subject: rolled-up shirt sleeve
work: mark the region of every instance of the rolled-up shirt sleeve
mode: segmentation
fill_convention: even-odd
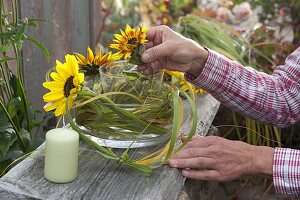
[[[300,196],[300,150],[291,149],[287,148],[275,148],[275,152],[273,162],[273,180],[275,189],[277,193],[285,194],[290,195]]]
[[[206,90],[223,104],[244,115],[253,119],[281,127],[286,127],[291,125],[300,120],[300,47],[287,57],[284,65],[276,67],[272,75],[257,71],[250,67],[245,67],[240,64],[225,57],[212,50],[209,50],[209,56],[201,74],[197,77],[187,73],[185,75],[186,80]]]

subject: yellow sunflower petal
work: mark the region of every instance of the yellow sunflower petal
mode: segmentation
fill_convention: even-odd
[[[93,51],[88,47],[87,52],[87,63],[91,65],[93,63],[94,57]]]
[[[149,41],[145,39],[143,39],[139,41],[141,43],[139,44],[143,44]]]
[[[63,63],[62,63],[58,60],[56,60],[56,65],[63,65]]]
[[[112,56],[114,60],[118,60],[122,58],[123,55],[119,52],[118,52],[114,54],[112,54]]]
[[[69,75],[76,76],[79,70],[79,66],[77,61],[75,57],[75,56],[67,54],[65,57],[67,65],[66,64],[67,70],[69,73]]]
[[[106,54],[102,57],[100,61],[106,61],[109,57],[110,56],[108,52],[107,54]]]
[[[78,73],[78,84],[79,84],[83,83],[84,79],[84,73]],[[75,78],[75,77],[74,76],[74,78]]]
[[[131,52],[126,52],[124,56],[124,57],[126,60],[129,56],[130,58]]]
[[[127,23],[126,22],[125,28],[125,32],[128,31],[132,30],[131,26]]]
[[[95,58],[98,57],[99,58],[100,56],[100,59],[103,55],[102,54],[102,50],[101,47],[99,51],[95,57]]]
[[[79,64],[82,65],[86,65],[87,63],[86,59],[83,55],[78,53],[74,53],[75,56],[78,61]]]
[[[114,34],[114,36],[117,40],[121,42],[125,42],[126,41],[124,37],[122,35],[118,34]]]
[[[63,84],[65,80],[63,80],[65,79],[60,76],[59,75],[57,72],[52,72],[51,71],[50,76],[53,80],[57,82],[61,82]]]
[[[66,77],[67,77],[69,73],[66,68],[65,66],[65,62],[64,64],[60,63],[57,59],[56,63],[56,67],[55,68],[58,74],[62,79],[63,81],[65,76]]]
[[[78,90],[77,92],[77,88],[72,88],[70,91],[70,95],[72,95],[77,94]],[[70,97],[70,96],[69,95],[69,97]]]
[[[185,83],[183,86],[182,84],[182,90],[186,91],[190,89],[189,88]]]
[[[64,85],[59,82],[55,81],[48,81],[50,82],[45,82],[42,84],[46,89],[53,90],[63,90],[64,86]]]
[[[56,117],[57,116],[60,116],[65,114],[66,112],[65,102],[67,100],[65,99],[61,102],[60,103],[57,107],[54,113]]]
[[[139,26],[142,28],[142,32],[147,32],[149,29],[150,28],[142,24]]]
[[[46,104],[43,108],[45,111],[50,111],[56,109],[59,104],[60,106],[60,101],[56,101],[54,102],[50,102]]]
[[[76,97],[76,95],[73,95],[69,97],[68,106],[69,110],[70,109],[73,107],[73,103]]]
[[[84,76],[77,76],[73,78],[73,85],[76,86],[72,89],[77,88],[78,91],[80,91],[81,87],[80,83],[81,84],[83,80],[82,78],[84,78]]]
[[[120,31],[121,35],[125,38],[126,37],[126,33],[122,30],[120,28]]]
[[[122,49],[120,44],[114,43],[115,44],[110,44],[109,47],[114,49],[121,50]]]
[[[43,100],[46,102],[50,102],[58,100],[64,97],[64,91],[52,91],[47,93],[43,96]]]
[[[56,70],[58,74],[61,78],[62,79],[66,80],[71,74],[70,70],[69,72],[65,64],[63,65],[58,65],[56,66]]]

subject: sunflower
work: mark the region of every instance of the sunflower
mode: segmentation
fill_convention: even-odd
[[[98,69],[101,65],[112,62],[116,60],[118,60],[118,56],[116,54],[112,54],[112,52],[109,52],[105,54],[103,54],[101,48],[100,51],[95,55],[95,57],[93,52],[88,46],[87,51],[87,55],[86,57],[81,54],[75,52],[74,54],[76,58],[77,59],[81,69],[83,70],[86,75],[98,74]]]
[[[84,74],[79,72],[79,68],[78,63],[75,56],[67,54],[65,57],[66,62],[62,63],[56,60],[56,72],[50,72],[50,76],[54,81],[48,81],[43,83],[43,86],[51,91],[43,96],[44,101],[48,103],[44,107],[45,111],[55,110],[55,116],[60,116],[66,114],[66,101],[68,97],[68,108],[71,108],[74,101],[78,93],[81,89],[81,85],[84,80]]]
[[[165,73],[171,76],[172,77],[176,78],[181,86],[182,86],[182,90],[187,91],[189,91],[191,88],[193,93],[198,93],[202,94],[205,93],[205,90],[201,88],[196,88],[195,86],[184,79],[184,73],[176,71],[164,70],[164,74]]]
[[[124,57],[124,59],[126,59],[131,56],[134,51],[141,45],[147,42],[146,35],[147,37],[146,33],[149,28],[143,25],[139,25],[139,27],[135,29],[130,27],[130,25],[126,24],[126,26],[125,31],[120,30],[120,34],[114,34],[115,40],[114,38],[114,43],[109,46],[111,48],[118,50],[117,54],[120,58]]]

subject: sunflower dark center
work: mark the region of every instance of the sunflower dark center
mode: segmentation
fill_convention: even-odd
[[[137,41],[137,39],[136,38],[132,38],[128,40],[127,44],[134,45],[136,45]]]
[[[70,91],[74,88],[75,88],[74,83],[73,85],[73,80],[74,76],[70,76],[66,81],[64,87],[64,95],[66,98],[70,95]]]

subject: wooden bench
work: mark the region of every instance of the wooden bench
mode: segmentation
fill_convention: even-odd
[[[58,184],[50,182],[44,178],[43,172],[44,166],[44,156],[30,156],[18,164],[0,179],[0,199],[49,199],[53,200],[76,199],[108,199],[112,200],[127,199],[136,200],[151,199],[168,199],[172,200],[179,199],[187,199],[198,194],[205,196],[209,191],[209,184],[215,184],[190,180],[186,181],[181,174],[180,170],[163,166],[153,171],[152,175],[148,177],[144,176],[128,167],[121,165],[116,162],[101,157],[92,159],[90,158],[80,158],[78,176],[73,182],[65,184]],[[200,97],[197,101],[198,115],[199,119],[197,133],[205,136],[209,130],[220,103],[208,94]],[[80,142],[80,155],[97,155],[85,144]],[[44,154],[44,145],[41,145],[33,154]],[[138,154],[147,150],[137,149],[133,149],[132,152]],[[191,187],[201,187],[197,189]]]

